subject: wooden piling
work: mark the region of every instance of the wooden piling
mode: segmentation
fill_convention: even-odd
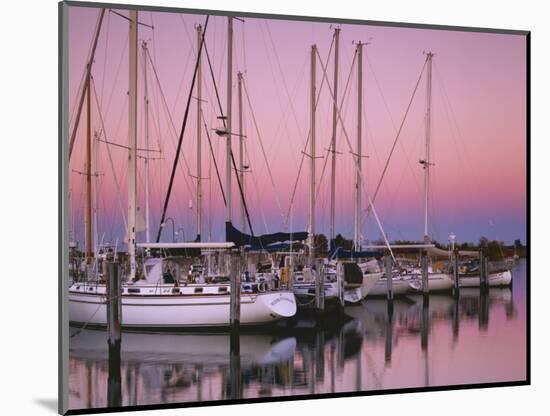
[[[457,249],[455,249],[452,256],[453,265],[452,270],[453,268],[453,277],[454,283],[453,294],[455,297],[459,296],[460,285],[459,280],[459,253]]]
[[[107,401],[109,407],[116,407],[121,406],[121,371],[120,367],[121,347],[121,305],[120,264],[118,262],[109,261],[105,263],[107,272],[106,281],[107,311],[108,347],[108,394]]]
[[[240,336],[239,332],[240,324],[240,309],[241,287],[241,256],[236,257],[230,257],[229,261],[230,279],[230,368],[230,379],[231,383],[230,390],[230,398],[234,400],[241,398],[241,373],[240,350]]]
[[[341,262],[337,263],[336,273],[337,281],[338,292],[338,296],[340,311],[344,311],[343,310],[345,304],[344,295],[344,287],[345,279],[343,265]]]
[[[429,285],[428,264],[428,258],[427,254],[424,250],[422,253],[421,265],[422,269],[422,292],[426,301],[427,297],[429,294]]]
[[[393,317],[393,310],[390,314],[389,306],[390,302],[388,302],[388,314],[386,322],[385,344],[384,355],[385,367],[390,367],[392,359],[393,339],[393,328],[394,324]]]
[[[289,291],[293,291],[294,281],[294,264],[292,256],[286,256],[285,259],[285,268],[287,269],[288,273],[288,280],[287,287]]]
[[[421,315],[421,350],[426,352],[428,347],[429,325],[429,304],[425,301],[422,306]]]
[[[479,253],[479,263],[480,283],[480,287],[481,291],[486,291],[488,288],[488,264],[484,250],[480,250]]]
[[[387,282],[387,298],[388,302],[392,302],[394,297],[393,290],[392,270],[393,266],[392,258],[390,254],[386,253],[384,258],[385,270],[385,274]]]
[[[240,323],[240,315],[241,271],[241,262],[239,257],[232,257],[229,262],[230,274],[230,325],[232,329],[238,331]]]
[[[480,291],[479,305],[478,328],[482,331],[487,331],[489,324],[489,306],[488,291]]]
[[[107,295],[107,318],[108,340],[109,345],[112,346],[120,342],[121,338],[121,298],[120,294],[121,290],[120,273],[120,262],[107,262],[106,297]]]
[[[325,302],[324,285],[325,275],[324,277],[325,271],[324,264],[322,259],[317,259],[316,264],[316,278],[315,295],[315,299],[316,309],[319,311],[325,311]]]
[[[318,330],[315,336],[315,348],[313,354],[315,357],[315,375],[316,381],[323,381],[325,377],[325,365],[324,354],[325,336],[325,332],[322,330]]]
[[[241,368],[240,345],[240,339],[238,331],[232,327],[230,335],[230,366],[229,370],[230,374],[230,399],[235,400],[242,398],[242,385]]]
[[[453,343],[455,343],[458,339],[460,328],[460,307],[459,298],[457,295],[454,299],[453,307],[452,320]]]

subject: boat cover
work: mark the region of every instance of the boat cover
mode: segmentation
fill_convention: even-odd
[[[271,244],[290,241],[302,241],[306,240],[308,236],[308,232],[300,232],[286,233],[280,232],[255,236],[243,233],[234,227],[232,223],[229,220],[226,224],[226,242],[232,242],[237,246],[243,246],[247,245],[260,247],[262,249]]]

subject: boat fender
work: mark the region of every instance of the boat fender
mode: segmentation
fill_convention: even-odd
[[[263,292],[267,291],[268,287],[267,283],[265,282],[260,282],[258,285],[258,290],[259,292]]]

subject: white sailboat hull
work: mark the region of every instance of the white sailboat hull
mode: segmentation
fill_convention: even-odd
[[[451,275],[442,273],[428,273],[428,287],[430,292],[443,291],[448,291],[452,289],[454,285],[453,279]],[[422,276],[418,274],[414,274],[407,279],[411,288],[418,291],[422,290]]]
[[[408,293],[411,289],[409,282],[407,280],[400,278],[392,278],[392,289],[394,295],[402,295]],[[381,277],[375,284],[368,294],[368,296],[387,296],[387,280],[385,276],[381,276]]]
[[[184,296],[178,295],[122,295],[121,297],[122,303],[121,326],[125,328],[174,328],[197,327],[221,327],[229,325],[230,313],[230,294],[212,294]],[[240,324],[245,325],[256,325],[269,323],[281,319],[293,316],[297,308],[294,294],[288,291],[272,291],[274,292],[243,294],[241,298]],[[98,326],[106,326],[107,319],[105,295],[100,293],[86,293],[69,290],[69,319],[71,323]]]
[[[488,282],[490,287],[495,287],[510,286],[512,282],[512,274],[510,270],[505,270],[505,271],[494,273],[490,273],[488,276]],[[460,287],[480,287],[480,276],[478,275],[476,276],[459,276],[459,283]]]

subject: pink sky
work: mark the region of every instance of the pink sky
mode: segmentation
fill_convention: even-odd
[[[339,89],[341,98],[354,55],[353,41],[371,42],[364,50],[364,81],[363,148],[369,156],[363,163],[364,175],[371,193],[376,185],[424,61],[423,51],[434,51],[432,135],[431,235],[443,243],[453,230],[461,241],[477,241],[481,235],[510,242],[526,236],[526,63],[525,37],[518,35],[412,29],[341,24]],[[244,107],[250,172],[246,179],[246,197],[256,234],[282,229],[281,215],[287,211],[309,125],[309,50],[314,42],[325,60],[333,34],[330,23],[285,21],[247,18],[245,23],[234,21],[234,131],[237,126],[237,101],[236,72],[242,70],[277,188],[272,187],[246,100]],[[423,172],[417,161],[424,157],[425,78],[420,85],[375,206],[389,239],[421,239],[423,230]],[[139,26],[139,40],[147,40],[178,135],[193,71],[196,38],[194,24],[204,24],[205,16],[152,12],[142,12],[138,20],[154,26],[154,30]],[[99,41],[93,74],[109,141],[127,144],[127,49],[128,21],[108,12]],[[175,152],[176,134],[171,130],[150,66],[148,72],[150,103],[150,147],[161,149],[164,160],[151,161],[153,224],[152,232],[155,236]],[[71,7],[69,18],[69,108],[72,114],[98,14],[98,9]],[[101,173],[99,192],[99,234],[105,233],[105,241],[124,238],[123,222],[117,202],[116,191],[105,144],[100,144],[97,171]],[[353,160],[341,129],[338,136],[337,187],[337,231],[351,238],[353,227]],[[179,169],[168,213],[189,240],[195,236],[195,211],[188,208],[188,200],[194,200],[193,180],[185,169]],[[205,36],[225,112],[226,101],[226,17],[212,16]],[[223,239],[224,207],[213,169],[210,181],[204,181],[204,206],[203,237],[208,238],[208,216],[212,217],[212,239]],[[317,138],[318,156],[325,156],[331,135],[331,97],[325,84],[318,109]],[[76,239],[83,241],[84,176],[69,174]],[[294,230],[306,228],[308,200],[308,172],[305,168],[300,178],[291,223]],[[354,146],[356,135],[356,77],[354,72],[342,111],[346,130]],[[196,106],[192,106],[182,148],[192,174],[196,174]],[[322,182],[317,207],[317,231],[329,233],[329,163]],[[204,59],[204,112],[210,128],[218,126],[214,89]],[[126,151],[111,148],[122,191],[122,203],[126,204]],[[71,164],[72,170],[84,170],[84,131],[82,122]],[[143,81],[141,60],[139,64],[139,140],[143,148]],[[225,146],[212,133],[214,151],[224,178]],[[372,218],[363,228],[365,238],[373,240],[381,236]],[[210,161],[206,139],[203,131],[203,172],[208,171]],[[239,225],[238,193],[234,185],[234,224]],[[100,130],[99,114],[94,104],[92,130]],[[143,200],[143,166],[139,165],[139,191]],[[327,74],[332,84],[334,62],[330,58]],[[317,171],[320,175],[324,160],[318,159]],[[317,80],[321,83],[322,71],[318,63]],[[277,193],[283,212],[278,208]]]

